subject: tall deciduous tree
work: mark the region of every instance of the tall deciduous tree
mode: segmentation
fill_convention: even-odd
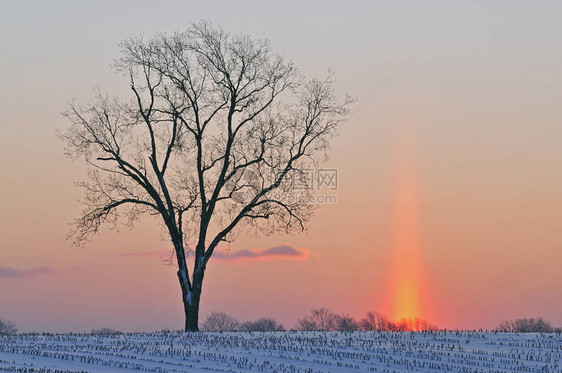
[[[97,233],[103,223],[117,223],[119,217],[125,217],[131,225],[143,214],[155,217],[162,223],[173,245],[186,318],[185,331],[196,331],[203,281],[207,264],[221,243],[229,241],[243,229],[252,229],[259,234],[304,229],[313,209],[310,189],[292,189],[293,181],[325,156],[329,142],[348,111],[349,98],[339,100],[334,96],[331,73],[326,80],[304,80],[293,65],[271,51],[269,42],[242,35],[232,35],[203,21],[192,25],[186,32],[158,35],[150,39],[134,38],[121,43],[122,56],[115,64],[117,70],[125,75],[130,84],[132,99],[123,101],[96,90],[95,98],[85,105],[72,104],[64,114],[72,125],[59,135],[67,144],[69,156],[83,158],[89,166],[89,180],[80,184],[85,190],[85,208],[82,215],[75,223],[74,237],[77,243],[84,243]],[[193,252],[187,249],[192,244]]]

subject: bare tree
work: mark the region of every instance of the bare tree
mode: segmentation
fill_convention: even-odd
[[[18,329],[14,323],[6,320],[0,319],[0,335],[12,335],[17,333]]]
[[[227,314],[223,312],[212,312],[203,324],[202,329],[209,332],[228,332],[237,331],[239,328],[239,322],[235,319]]]
[[[292,190],[292,180],[324,158],[330,140],[348,112],[349,97],[339,102],[333,93],[331,73],[326,80],[304,80],[291,63],[272,53],[268,42],[241,35],[232,35],[205,22],[192,25],[189,31],[158,35],[151,39],[134,38],[121,43],[122,55],[115,65],[129,80],[132,96],[131,101],[122,101],[97,91],[93,100],[84,106],[72,103],[65,115],[71,122],[70,128],[58,135],[67,143],[67,152],[70,156],[84,158],[89,168],[89,181],[80,184],[85,190],[85,209],[75,224],[74,236],[76,244],[86,243],[104,223],[116,224],[121,216],[131,225],[142,215],[156,216],[169,235],[177,264],[185,315],[185,331],[197,331],[199,307],[205,270],[218,245],[230,241],[244,229],[266,234],[281,231],[304,230],[313,211],[310,190]]]
[[[326,331],[334,330],[335,326],[336,319],[336,315],[331,311],[327,308],[323,307],[318,309],[312,309],[310,314],[298,320],[299,329],[303,330],[307,330]]]
[[[521,319],[510,320],[502,322],[495,330],[499,332],[506,332],[529,333],[544,333],[559,332],[560,328],[553,327],[551,323],[547,321],[542,318],[519,318]]]
[[[281,331],[285,330],[283,325],[279,324],[275,319],[269,318],[261,318],[257,320],[245,322],[240,326],[240,330],[245,331],[251,331],[270,332]]]
[[[397,321],[393,321],[385,315],[372,310],[366,314],[359,323],[359,328],[364,331],[431,331],[440,330],[437,326],[423,319],[417,317],[413,318],[403,318]]]
[[[333,321],[335,331],[355,331],[359,329],[358,324],[354,318],[348,315],[340,314],[336,314],[334,317],[334,323]]]
[[[426,320],[416,317],[414,318],[403,318],[398,321],[392,323],[393,331],[435,331],[440,329],[437,326],[431,323]]]
[[[393,322],[386,316],[382,314],[375,311],[369,311],[361,320],[359,324],[361,330],[368,331],[391,331],[395,330],[395,326]]]
[[[105,327],[106,328],[94,329],[91,332],[92,335],[99,335],[103,336],[108,335],[114,335],[121,334],[121,332],[120,331]]]

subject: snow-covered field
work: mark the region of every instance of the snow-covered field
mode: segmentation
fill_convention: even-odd
[[[429,333],[367,332],[340,333],[336,332],[277,332],[273,333],[151,333],[102,336],[67,334],[0,337],[0,371],[17,372],[114,372],[133,371],[166,372],[333,372],[359,371],[396,372],[562,372],[562,336],[558,334],[503,334],[468,332],[433,332]]]

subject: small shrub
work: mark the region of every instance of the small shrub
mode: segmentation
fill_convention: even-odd
[[[308,331],[352,331],[360,329],[355,319],[348,315],[334,313],[327,308],[321,308],[317,309],[312,309],[310,314],[298,320],[298,329]]]
[[[385,315],[379,313],[375,311],[371,311],[366,314],[361,320],[359,324],[361,330],[366,331],[394,331],[395,327],[394,323]]]
[[[239,323],[237,320],[223,312],[212,312],[208,317],[201,327],[202,331],[213,332],[230,332],[239,330]]]
[[[98,335],[103,336],[112,335],[121,334],[121,332],[110,328],[99,328],[101,329],[96,329],[92,330],[91,335]]]
[[[531,333],[548,333],[559,332],[561,328],[554,328],[550,322],[546,321],[542,318],[519,318],[521,319],[509,320],[503,322],[494,330],[500,332]]]
[[[240,329],[241,331],[260,332],[266,332],[285,331],[284,327],[275,320],[271,318],[261,318],[255,321],[249,321],[241,324]]]
[[[334,329],[335,319],[335,314],[331,312],[328,308],[323,307],[318,309],[312,309],[311,314],[304,317],[298,320],[298,328],[302,330],[309,331],[328,331]]]
[[[387,316],[375,311],[367,313],[364,318],[362,318],[359,324],[360,329],[366,331],[433,331],[438,330],[437,326],[432,324],[425,320],[418,318],[403,318],[398,321],[394,321],[388,318]]]
[[[0,319],[0,335],[12,335],[17,333],[18,329],[14,323],[6,320]]]
[[[334,317],[333,326],[333,330],[338,331],[355,331],[359,329],[358,324],[355,319],[348,315],[347,315],[340,314],[332,316]]]

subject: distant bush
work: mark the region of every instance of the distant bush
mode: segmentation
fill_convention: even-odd
[[[355,331],[359,329],[359,327],[357,321],[352,317],[348,315],[339,314],[335,314],[337,315],[334,315],[333,330],[338,331]]]
[[[162,334],[167,334],[174,333],[175,331],[171,329],[167,328],[163,328],[165,329],[162,329],[156,332]]]
[[[394,322],[394,330],[397,331],[435,331],[440,329],[437,326],[432,324],[425,320],[415,317],[417,318],[404,318],[397,322]]]
[[[201,330],[209,332],[230,332],[239,330],[239,322],[235,319],[227,314],[223,312],[212,312],[203,324]]]
[[[244,323],[240,325],[240,331],[249,331],[253,332],[255,331],[266,332],[285,331],[284,327],[275,320],[271,318],[260,318],[259,320],[253,321],[244,322]]]
[[[550,322],[546,321],[542,318],[519,318],[521,319],[509,320],[503,322],[494,330],[500,332],[506,332],[529,333],[546,333],[561,332],[562,330],[561,328],[557,328],[552,326]]]
[[[379,313],[375,311],[371,311],[366,314],[361,320],[359,324],[360,329],[364,331],[395,331],[396,327],[393,321],[392,321],[385,315]]]
[[[328,331],[334,329],[335,319],[335,314],[328,309],[324,307],[317,309],[312,309],[310,314],[298,320],[298,325],[300,330],[315,331]]]
[[[310,314],[298,320],[298,329],[309,331],[352,331],[360,329],[355,319],[348,315],[338,314],[334,313],[327,308],[312,309]]]
[[[360,329],[364,331],[434,331],[439,329],[437,326],[432,324],[425,320],[418,318],[404,318],[398,321],[394,321],[390,319],[385,315],[372,310],[366,314],[359,323]]]
[[[17,333],[18,329],[14,323],[6,320],[0,319],[0,335],[12,335]]]
[[[91,335],[112,335],[121,334],[121,332],[110,328],[102,328],[98,329],[93,329],[91,333]]]

